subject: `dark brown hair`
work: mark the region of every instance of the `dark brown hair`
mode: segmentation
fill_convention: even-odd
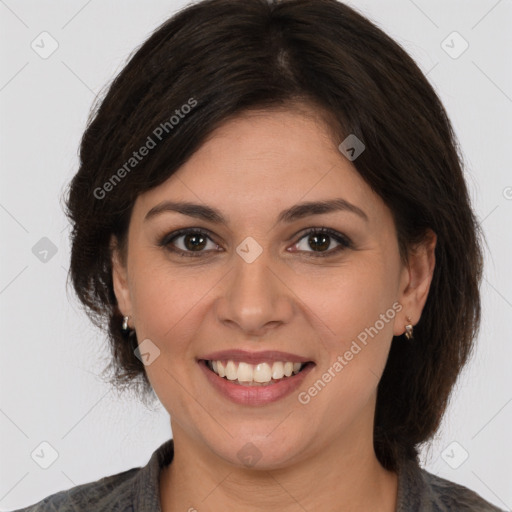
[[[136,196],[164,182],[193,154],[220,123],[247,109],[295,108],[298,103],[314,108],[323,116],[338,145],[351,133],[364,142],[366,149],[353,163],[364,180],[383,200],[393,213],[402,260],[406,262],[409,248],[424,239],[428,227],[437,234],[436,265],[429,295],[412,341],[394,337],[386,367],[378,387],[374,435],[375,453],[383,466],[394,471],[402,458],[417,458],[419,445],[431,439],[439,426],[455,381],[471,354],[480,319],[479,287],[482,270],[481,232],[471,207],[463,173],[463,160],[447,114],[431,85],[408,54],[379,28],[357,12],[336,0],[205,0],[184,9],[160,26],[131,57],[92,113],[80,147],[80,169],[71,181],[66,207],[73,228],[70,275],[75,290],[93,322],[107,331],[112,353],[113,382],[119,387],[142,385],[142,399],[153,393],[142,364],[133,351],[134,346],[121,333],[122,317],[113,291],[110,237],[116,234],[123,252],[132,209]],[[155,144],[144,158],[134,161],[133,152],[150,145],[148,136]]]

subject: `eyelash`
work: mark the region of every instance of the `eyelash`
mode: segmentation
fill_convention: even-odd
[[[323,234],[328,235],[341,245],[326,252],[306,251],[300,251],[298,252],[314,253],[307,256],[315,258],[320,257],[328,257],[337,254],[345,249],[352,248],[352,243],[349,238],[329,228],[322,227],[320,228],[310,228],[300,236],[294,246],[304,238],[312,234]],[[209,240],[215,243],[211,238],[208,230],[195,228],[186,228],[171,233],[164,236],[160,241],[158,245],[164,247],[168,250],[181,256],[190,257],[200,257],[204,255],[206,251],[199,251],[195,253],[192,251],[185,251],[176,248],[171,245],[172,242],[181,236],[189,234],[195,234],[206,235]]]

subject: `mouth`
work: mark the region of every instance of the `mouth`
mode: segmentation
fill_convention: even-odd
[[[298,374],[315,365],[312,361],[300,362],[286,361],[265,361],[254,364],[244,361],[237,361],[233,359],[200,359],[199,363],[206,367],[209,371],[215,374],[219,377],[236,385],[248,387],[262,387],[274,385],[280,382],[292,379]]]
[[[262,351],[258,352],[235,349],[202,354],[197,360],[200,368],[214,391],[220,396],[234,403],[245,406],[264,406],[285,398],[297,391],[316,364],[313,360],[291,353],[279,351]]]

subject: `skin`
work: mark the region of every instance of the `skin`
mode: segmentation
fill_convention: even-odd
[[[126,265],[122,263],[112,238],[113,285],[121,312],[130,317],[129,326],[136,329],[139,342],[148,338],[160,349],[160,355],[145,369],[156,394],[169,413],[175,446],[174,461],[160,473],[160,495],[163,512],[244,510],[249,511],[395,511],[397,496],[397,475],[384,469],[376,457],[372,439],[377,387],[387,359],[393,335],[404,334],[408,315],[415,325],[421,316],[432,278],[436,238],[433,233],[411,253],[407,266],[401,264],[393,218],[388,207],[359,176],[353,164],[340,153],[322,121],[306,110],[249,111],[225,122],[175,174],[161,185],[137,197],[129,226]],[[280,350],[304,356],[316,364],[298,391],[269,405],[258,406],[236,405],[212,388],[195,359],[209,352],[232,348],[254,351]],[[403,307],[324,388],[305,405],[297,401],[298,392],[308,390],[364,330],[376,322],[396,302]],[[348,210],[314,215],[287,224],[276,222],[279,213],[299,202],[343,198],[366,212],[368,222]],[[145,213],[164,200],[184,200],[217,208],[230,220],[226,226],[168,211],[144,222]],[[181,257],[158,244],[163,235],[188,227],[207,229],[211,234],[199,257]],[[340,243],[328,236],[325,247],[304,235],[307,228],[328,227],[349,238],[353,245],[334,253]],[[249,264],[236,253],[236,247],[249,235],[262,247],[262,254]],[[245,467],[236,454],[249,441],[257,447],[262,457],[254,467]],[[173,241],[175,247],[193,252],[193,245],[185,235]],[[317,256],[331,250],[331,256]]]

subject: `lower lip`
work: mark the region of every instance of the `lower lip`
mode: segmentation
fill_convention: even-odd
[[[208,368],[205,361],[201,360],[199,365],[214,388],[224,396],[237,404],[254,406],[263,405],[276,401],[289,395],[298,388],[314,365],[310,364],[298,373],[273,384],[262,386],[244,386],[228,380],[219,376]]]

